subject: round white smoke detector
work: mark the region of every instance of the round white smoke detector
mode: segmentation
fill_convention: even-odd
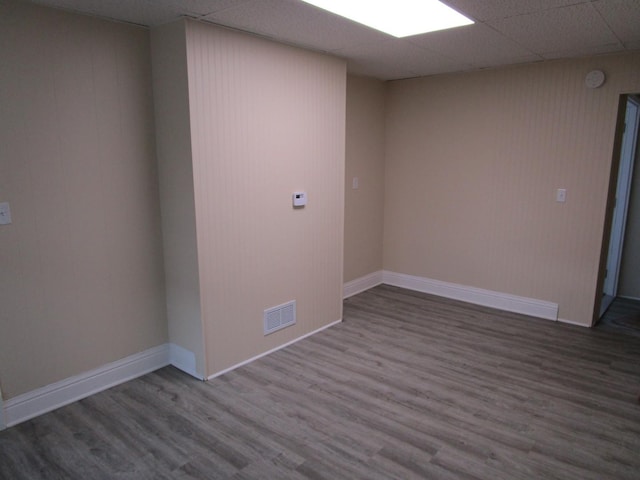
[[[585,83],[588,88],[597,88],[603,85],[605,81],[605,75],[603,71],[599,70],[593,70],[586,75],[585,79]]]

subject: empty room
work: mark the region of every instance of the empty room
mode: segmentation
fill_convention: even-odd
[[[640,479],[640,253],[640,4],[635,0],[418,0],[357,2],[312,0],[0,0],[0,479],[354,479]]]

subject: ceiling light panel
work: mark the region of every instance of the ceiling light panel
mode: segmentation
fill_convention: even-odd
[[[437,0],[302,0],[302,1],[399,38],[440,30],[472,24],[473,21]]]

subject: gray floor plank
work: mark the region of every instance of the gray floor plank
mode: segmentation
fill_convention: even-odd
[[[485,308],[383,285],[345,300],[344,322],[209,382],[199,382],[171,366],[0,432],[0,479],[200,479],[424,479],[640,479],[640,336],[633,333],[634,323],[625,319],[640,312],[640,304],[629,301],[614,303],[598,328],[586,329]]]

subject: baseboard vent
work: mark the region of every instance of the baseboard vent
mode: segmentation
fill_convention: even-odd
[[[264,336],[296,323],[296,305],[295,300],[287,303],[274,307],[268,309],[264,311]]]

